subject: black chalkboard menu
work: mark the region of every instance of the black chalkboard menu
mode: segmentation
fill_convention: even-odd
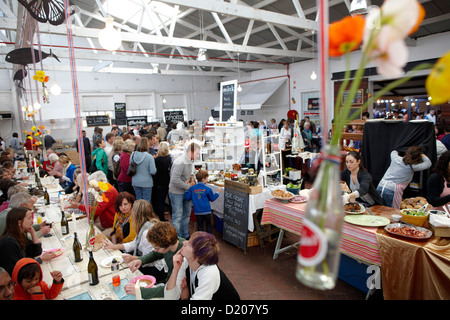
[[[184,116],[183,111],[179,110],[181,111],[164,111],[164,115],[165,121],[166,123],[171,122],[175,122],[176,124],[179,120],[180,121],[184,122]]]
[[[146,122],[147,124],[147,116],[135,116],[131,117],[127,117],[127,126],[131,127],[135,127],[137,125],[135,124],[140,124],[142,127]]]
[[[115,124],[120,125],[127,125],[126,108],[126,103],[116,103],[114,104],[115,112]]]
[[[223,228],[223,239],[241,248],[246,252],[248,237],[248,212],[249,194],[241,190],[235,189],[225,185],[224,192],[224,205]]]
[[[234,115],[235,107],[236,84],[236,82],[234,81],[231,81],[227,82],[221,83],[221,116],[220,121],[228,121],[229,118]]]
[[[110,120],[108,115],[99,115],[95,116],[86,116],[86,120],[87,124],[88,127],[103,126],[109,126],[110,124]]]

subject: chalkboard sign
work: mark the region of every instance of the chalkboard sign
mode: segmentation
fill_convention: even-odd
[[[183,111],[164,111],[164,115],[165,121],[166,123],[171,122],[175,122],[176,124],[179,120],[180,121],[184,122],[184,116]]]
[[[363,104],[364,102],[364,89],[358,89],[356,93],[352,102],[352,104]],[[342,103],[344,103],[347,99],[347,98],[350,93],[350,91],[344,91],[344,93],[342,99]]]
[[[248,211],[249,195],[248,193],[225,186],[224,190],[224,205],[223,228],[223,239],[241,248],[246,252],[248,237]]]
[[[236,88],[237,86],[237,80],[228,81],[220,83],[221,87],[220,92],[220,116],[219,121],[228,121],[231,116],[236,116],[237,94]]]
[[[146,122],[147,124],[147,116],[135,116],[133,117],[127,117],[127,126],[133,127],[137,125],[135,124],[140,124],[142,127]]]
[[[86,116],[87,125],[88,127],[103,126],[109,126],[110,124],[110,120],[108,115],[98,115],[96,116]]]
[[[120,125],[127,125],[126,108],[126,103],[116,103],[114,104],[115,110],[115,124]]]

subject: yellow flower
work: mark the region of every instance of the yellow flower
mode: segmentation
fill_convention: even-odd
[[[36,131],[37,127],[36,129],[36,126],[32,126],[31,130],[34,131]]]
[[[450,99],[450,50],[442,57],[437,61],[432,70],[428,76],[426,80],[426,88],[428,93],[431,98],[430,103],[433,105],[445,103]]]

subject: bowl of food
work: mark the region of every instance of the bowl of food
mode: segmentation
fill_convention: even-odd
[[[272,191],[271,194],[272,196],[281,201],[286,203],[294,197],[294,194],[290,192],[279,189]]]
[[[301,183],[299,184],[288,183],[286,186],[286,191],[290,192],[295,195],[298,195],[301,188]]]
[[[407,223],[412,224],[416,226],[421,227],[427,222],[429,216],[429,212],[423,210],[417,209],[403,209],[402,211],[401,209],[402,221],[403,221]]]

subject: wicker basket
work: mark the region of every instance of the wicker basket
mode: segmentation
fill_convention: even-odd
[[[415,225],[420,227],[424,226],[428,219],[429,215],[429,213],[426,214],[428,215],[422,216],[414,216],[406,214],[405,213],[405,212],[418,211],[416,210],[411,209],[409,210],[405,210],[405,209],[401,211],[402,217],[402,221],[403,221],[407,223]]]

